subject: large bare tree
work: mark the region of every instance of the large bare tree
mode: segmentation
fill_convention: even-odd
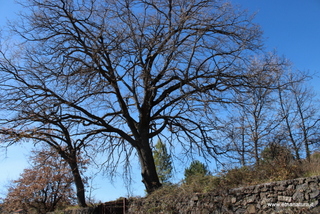
[[[109,142],[108,152],[113,153],[116,146],[135,150],[139,158],[144,186],[149,193],[161,186],[157,175],[152,153],[151,139],[163,133],[172,136],[176,143],[183,143],[182,147],[188,151],[199,150],[205,155],[220,152],[212,135],[215,112],[211,107],[214,103],[224,102],[230,91],[237,91],[249,85],[251,77],[243,67],[249,54],[260,47],[260,32],[258,27],[252,23],[252,18],[242,11],[223,1],[215,0],[126,0],[122,1],[110,0],[89,0],[85,1],[67,0],[50,1],[44,0],[27,0],[25,6],[29,9],[19,22],[11,24],[12,30],[23,39],[23,43],[15,54],[3,53],[0,66],[3,78],[3,101],[16,97],[16,109],[22,109],[24,105],[38,107],[42,105],[63,106],[60,116],[64,120],[73,120],[82,125],[81,132],[99,130],[99,134]],[[21,126],[36,126],[35,122]]]

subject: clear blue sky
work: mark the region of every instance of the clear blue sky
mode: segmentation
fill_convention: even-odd
[[[308,0],[304,1],[298,0],[232,0],[233,3],[238,4],[252,12],[257,12],[255,18],[255,22],[259,24],[264,32],[265,42],[266,47],[270,50],[275,49],[279,55],[283,55],[287,58],[292,61],[297,69],[302,70],[320,73],[320,0]],[[316,84],[319,83],[319,76],[312,81]],[[318,92],[320,92],[318,87]]]
[[[265,41],[265,45],[269,51],[275,50],[281,55],[285,56],[293,62],[296,69],[308,71],[315,74],[312,83],[316,92],[320,95],[320,14],[320,0],[308,0],[304,1],[300,0],[230,0],[235,3],[246,9],[251,13],[257,12],[255,19],[256,23],[260,24],[264,33]],[[3,152],[0,153],[0,196],[3,191],[2,186],[6,184],[9,179],[16,179],[23,168],[27,166],[25,159],[27,149],[20,146],[9,149],[8,158],[5,158]],[[115,186],[109,184],[108,179],[103,179],[99,177],[95,179],[96,184],[95,188],[102,188],[95,192],[96,198],[102,201],[106,201],[115,199],[121,196],[127,196],[126,190],[120,182],[116,182]],[[15,19],[15,14],[19,8],[15,5],[13,0],[0,0],[0,27],[3,27],[6,19]],[[140,181],[141,179],[139,173],[134,178],[132,195],[144,195],[143,187]],[[138,166],[134,170],[139,172]]]

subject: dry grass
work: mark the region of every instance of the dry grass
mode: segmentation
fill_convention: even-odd
[[[310,162],[304,161],[302,162],[301,167],[303,170],[303,177],[319,176],[320,174],[320,152],[316,152],[311,155],[311,160]]]

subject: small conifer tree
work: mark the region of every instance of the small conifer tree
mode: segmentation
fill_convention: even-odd
[[[198,177],[203,177],[210,174],[208,168],[207,170],[207,166],[201,162],[197,160],[193,160],[195,161],[192,161],[189,167],[185,169],[184,176],[185,176],[185,180],[188,184],[193,178]]]
[[[161,183],[166,184],[166,183],[170,183],[169,180],[171,179],[172,175],[172,162],[170,154],[169,155],[165,144],[159,139],[156,145],[155,146],[155,150],[153,151],[153,155],[157,172]]]

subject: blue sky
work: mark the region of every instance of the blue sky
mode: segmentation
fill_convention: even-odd
[[[239,4],[243,9],[248,9],[250,13],[258,12],[254,21],[261,25],[263,32],[264,30],[265,45],[269,51],[276,50],[280,56],[284,56],[293,62],[295,69],[314,72],[312,84],[316,92],[320,94],[320,31],[320,0],[308,0],[304,1],[298,0],[231,0],[232,3]],[[8,149],[7,158],[4,152],[0,152],[0,197],[4,190],[3,186],[11,179],[16,179],[18,176],[27,165],[25,155],[27,155],[29,147],[16,146]],[[127,196],[127,192],[122,182],[117,182],[113,185],[109,184],[109,180],[100,176],[95,179],[95,184],[94,188],[100,188],[92,194],[96,195],[96,199],[103,201],[113,200],[121,196]],[[14,19],[19,7],[14,4],[14,0],[0,0],[0,26],[3,27],[6,19]],[[132,195],[143,195],[144,193],[139,173],[136,174],[132,188]],[[139,172],[139,167],[132,169]]]
[[[233,3],[238,4],[243,8],[249,9],[250,12],[257,12],[254,20],[261,26],[264,32],[265,44],[269,50],[276,50],[279,55],[283,55],[287,58],[292,61],[294,65],[297,69],[306,71],[308,70],[312,73],[317,72],[319,75],[320,67],[320,0],[309,0],[305,1],[297,0],[232,0]],[[319,76],[315,76],[313,83],[317,83],[319,80]]]

